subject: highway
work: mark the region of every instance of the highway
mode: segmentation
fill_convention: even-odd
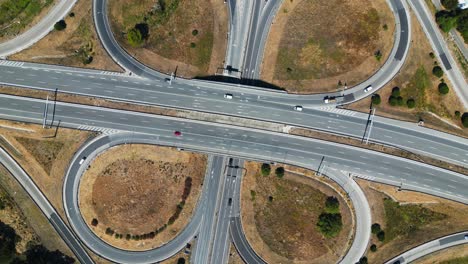
[[[411,249],[392,259],[385,264],[401,264],[410,263],[424,256],[447,248],[468,243],[468,231],[457,233],[446,236],[430,241]]]
[[[13,176],[16,179],[29,195],[65,242],[73,252],[80,263],[87,264],[92,264],[94,262],[75,235],[68,227],[60,217],[53,206],[39,189],[32,179],[20,166],[6,151],[0,148],[0,162]]]
[[[441,66],[444,70],[445,74],[450,81],[459,99],[466,109],[468,109],[468,85],[449,50],[433,18],[433,16],[424,2],[417,0],[408,0],[422,26],[427,37],[435,53],[441,62]]]
[[[0,43],[0,57],[4,58],[27,48],[31,46],[44,37],[51,31],[54,29],[54,24],[58,21],[64,18],[70,11],[76,2],[76,0],[58,0],[56,5],[50,9],[46,16],[42,18],[39,22],[23,33],[8,41]]]

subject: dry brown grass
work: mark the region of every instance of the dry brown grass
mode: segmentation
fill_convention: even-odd
[[[448,261],[457,258],[464,257],[468,257],[468,244],[463,244],[465,245],[461,245],[453,247],[440,251],[430,254],[411,263],[418,264],[435,264],[440,263],[444,261]],[[448,264],[450,263],[445,263]],[[455,264],[457,263],[452,263]]]
[[[131,54],[145,64],[153,68],[166,73],[171,73],[177,68],[177,76],[190,77],[201,75],[213,75],[218,67],[222,67],[225,53],[227,26],[227,11],[223,2],[215,0],[193,0],[189,1],[175,0],[165,0],[167,11],[173,2],[179,2],[177,7],[167,18],[156,22],[158,16],[154,10],[155,1],[151,0],[132,1],[128,0],[115,0],[110,3],[110,16],[114,34],[119,43]],[[131,47],[126,40],[126,32],[139,23],[147,23],[149,30],[149,35],[142,47]],[[192,34],[192,30],[198,30],[198,35]],[[195,47],[191,47],[191,43],[195,43]]]
[[[284,1],[271,29],[265,54],[262,72],[262,79],[285,88],[290,92],[297,93],[315,93],[335,90],[339,81],[352,85],[356,84],[372,75],[383,63],[389,54],[393,44],[394,18],[385,0],[371,1],[348,0],[344,1],[317,1],[304,0],[300,1]],[[383,56],[380,61],[376,60],[374,53],[380,49]],[[387,25],[387,30],[383,30],[383,25]]]
[[[437,59],[432,59],[429,55],[432,49],[417,19],[412,15],[411,23],[412,25],[412,45],[410,46],[409,53],[404,66],[394,79],[377,93],[381,96],[382,102],[377,108],[376,114],[392,118],[416,122],[421,118],[424,120],[426,126],[447,132],[461,135],[468,136],[468,130],[461,128],[461,119],[455,117],[455,111],[460,111],[463,115],[464,109],[452,88],[450,83],[448,83],[450,90],[449,94],[443,96],[439,94],[437,87],[440,81],[437,77],[433,76],[432,71]],[[410,109],[405,106],[390,106],[388,99],[391,94],[394,87],[400,87],[401,95],[405,100],[412,98],[416,101],[416,108]],[[370,103],[370,97],[350,105],[346,108],[364,112],[368,110]],[[436,114],[439,118],[431,115],[430,113]]]
[[[234,245],[234,244],[231,243],[229,251],[229,259],[228,264],[244,264],[244,262],[238,253]]]
[[[68,27],[62,31],[53,31],[31,47],[21,52],[11,56],[10,59],[17,60],[70,66],[109,70],[114,71],[121,71],[121,69],[108,55],[102,46],[97,36],[94,26],[92,15],[92,4],[91,0],[78,0],[72,11],[76,15],[73,17],[64,17]],[[83,63],[88,56],[92,56],[92,62],[88,64]]]
[[[349,241],[352,231],[351,213],[345,200],[329,185],[317,180],[310,178],[311,172],[305,171],[290,166],[286,166],[287,171],[283,179],[279,179],[274,175],[272,167],[272,175],[265,177],[260,175],[259,169],[260,164],[252,162],[247,162],[245,167],[247,171],[243,181],[242,196],[241,202],[243,227],[249,242],[257,253],[269,263],[329,263],[336,262],[346,251],[349,245]],[[316,227],[318,216],[323,210],[326,196],[334,196],[340,199],[340,209],[343,219],[343,229],[337,237],[330,239],[324,238],[319,232]],[[273,196],[273,201],[269,201],[269,196]],[[251,196],[254,190],[255,195]]]
[[[372,217],[372,221],[381,224],[384,231],[390,225],[394,225],[397,223],[388,223],[384,206],[384,198],[389,198],[400,203],[403,207],[406,204],[414,204],[424,208],[428,209],[437,214],[442,214],[446,216],[443,220],[432,220],[416,228],[408,234],[396,236],[398,237],[382,244],[373,236],[371,242],[378,245],[378,250],[374,253],[370,252],[367,254],[370,263],[381,263],[405,251],[418,245],[442,236],[468,229],[468,223],[464,220],[468,218],[468,206],[463,204],[424,194],[408,191],[402,191],[398,192],[396,187],[361,180],[357,180],[367,197],[371,207]]]
[[[80,208],[85,220],[95,233],[104,240],[117,247],[134,250],[145,250],[157,247],[175,237],[188,223],[196,207],[206,166],[206,155],[187,152],[180,152],[173,148],[162,147],[147,145],[121,145],[113,148],[101,154],[92,162],[90,167],[85,174],[80,185]],[[172,225],[168,225],[168,220],[174,213],[177,205],[181,202],[186,179],[190,177],[192,181],[192,188],[179,217]],[[143,240],[126,240],[125,235],[140,235],[152,232],[167,224],[167,229],[157,234],[155,238]],[[107,227],[124,236],[120,239],[104,234]],[[100,222],[96,227],[92,227],[91,222],[94,217]]]

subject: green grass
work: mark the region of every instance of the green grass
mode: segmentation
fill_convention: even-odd
[[[456,258],[440,262],[439,264],[468,264],[468,256],[464,257]]]
[[[0,4],[0,36],[10,35],[14,35],[20,32],[19,31],[32,22],[32,21],[41,11],[45,7],[49,6],[54,0],[48,0],[44,1],[38,0],[8,0]]]
[[[196,47],[191,50],[191,64],[196,66],[200,68],[204,72],[208,70],[209,64],[211,59],[214,37],[212,32],[205,32],[199,39],[196,43]]]
[[[412,235],[422,227],[427,225],[433,222],[445,219],[447,216],[443,214],[435,212],[427,208],[420,205],[400,205],[396,202],[390,199],[384,199],[385,216],[386,226],[385,230],[386,235],[385,242],[389,242],[399,236],[407,237]]]

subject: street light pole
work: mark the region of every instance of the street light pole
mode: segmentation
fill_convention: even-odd
[[[43,128],[45,128],[46,124],[47,117],[48,107],[48,100],[49,96],[47,96],[45,108],[43,116]]]
[[[376,108],[373,108],[372,110],[372,114],[370,122],[370,126],[368,135],[366,140],[366,144],[368,144],[368,143],[371,133],[373,125],[373,122],[375,114]]]

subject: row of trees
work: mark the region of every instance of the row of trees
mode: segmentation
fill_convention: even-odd
[[[269,176],[271,173],[271,165],[267,163],[263,163],[261,167],[261,174],[264,176]],[[284,167],[277,167],[275,170],[275,175],[279,178],[283,178],[285,173],[285,171]]]
[[[440,28],[445,32],[449,32],[451,29],[456,28],[460,33],[463,37],[466,43],[468,43],[468,9],[462,10],[458,8],[458,0],[442,0],[441,2],[446,9],[436,13],[436,20]]]

